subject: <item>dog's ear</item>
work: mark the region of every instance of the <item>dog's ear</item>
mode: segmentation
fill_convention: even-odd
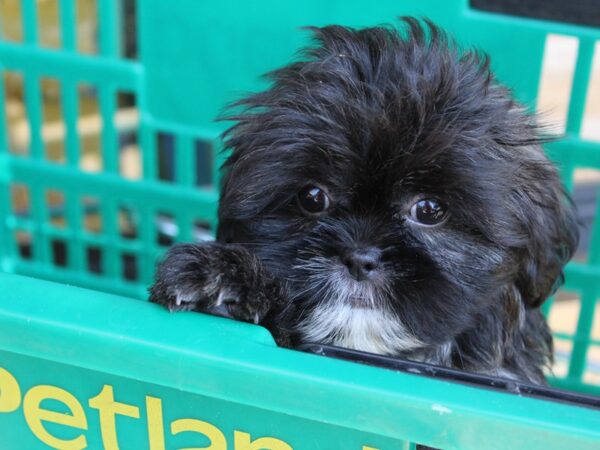
[[[538,307],[564,283],[563,268],[576,251],[579,239],[578,223],[573,202],[562,186],[555,167],[544,156],[542,160],[535,158],[524,171],[522,182],[512,190],[518,204],[518,214],[522,223],[522,229],[527,236],[527,242],[522,250],[516,284],[527,307],[534,308]]]

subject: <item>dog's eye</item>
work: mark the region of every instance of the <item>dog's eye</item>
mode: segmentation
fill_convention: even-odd
[[[415,203],[410,210],[410,219],[420,224],[430,226],[438,224],[445,220],[448,214],[446,205],[435,199],[422,199]]]
[[[309,185],[300,190],[297,196],[300,207],[306,212],[310,214],[318,214],[328,210],[330,203],[330,199],[324,190],[313,185]]]

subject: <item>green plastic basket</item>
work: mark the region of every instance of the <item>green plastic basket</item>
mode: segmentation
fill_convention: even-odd
[[[138,59],[124,58],[122,49],[127,45],[120,1],[96,0],[98,51],[91,55],[79,49],[76,20],[84,1],[59,0],[56,32],[59,46],[47,47],[39,29],[41,2],[5,0],[17,9],[22,21],[16,24],[0,16],[0,31],[19,25],[22,38],[17,42],[0,37],[0,75],[22,76],[29,144],[24,152],[11,147],[5,109],[0,107],[0,449],[175,449],[250,450],[329,449],[358,450],[413,448],[415,442],[446,449],[600,449],[600,411],[488,390],[277,348],[269,334],[259,327],[198,314],[173,314],[144,301],[157,258],[170,243],[200,239],[215,228],[221,126],[212,122],[222,106],[245,91],[262,88],[258,75],[288,62],[308,37],[298,27],[333,23],[362,26],[393,22],[397,15],[427,16],[452,32],[461,42],[490,52],[496,75],[530,106],[536,103],[546,37],[551,33],[577,37],[579,46],[564,138],[547,147],[571,189],[576,168],[600,168],[600,145],[579,137],[598,29],[496,15],[470,9],[466,0],[342,1],[257,1],[139,0],[136,4]],[[600,347],[590,334],[600,290],[600,222],[594,222],[587,261],[568,265],[566,288],[581,298],[576,333],[557,336],[573,344],[565,376],[551,380],[558,386],[600,395],[600,389],[585,379],[590,349]],[[42,78],[58,82],[64,131],[62,157],[51,157],[44,122]],[[91,171],[85,160],[89,144],[78,127],[82,96],[97,99],[101,167]],[[125,130],[141,147],[142,175],[133,181],[120,163]],[[137,115],[131,129],[122,130],[120,115],[123,98],[135,100]],[[16,192],[27,193],[26,209],[16,202]],[[0,85],[0,105],[6,103],[4,85]]]

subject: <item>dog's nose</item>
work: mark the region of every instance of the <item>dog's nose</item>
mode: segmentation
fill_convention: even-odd
[[[348,250],[343,254],[341,259],[348,269],[350,273],[356,280],[360,281],[368,278],[377,270],[380,264],[381,256],[381,251],[376,248],[370,247],[368,248],[363,248]]]

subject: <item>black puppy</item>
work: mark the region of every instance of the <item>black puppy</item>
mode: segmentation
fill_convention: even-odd
[[[552,339],[539,307],[562,279],[562,268],[575,250],[578,238],[573,208],[560,183],[556,169],[543,154],[537,122],[489,72],[487,59],[474,52],[463,52],[434,25],[406,17],[402,33],[386,26],[358,30],[337,26],[314,28],[317,44],[305,51],[303,59],[270,74],[273,86],[236,104],[241,111],[229,118],[238,121],[225,135],[227,147],[233,152],[225,164],[216,243],[179,245],[171,249],[159,267],[150,299],[174,310],[202,311],[266,325],[281,345],[317,342],[412,359],[484,373],[543,383],[543,368],[552,360]]]

